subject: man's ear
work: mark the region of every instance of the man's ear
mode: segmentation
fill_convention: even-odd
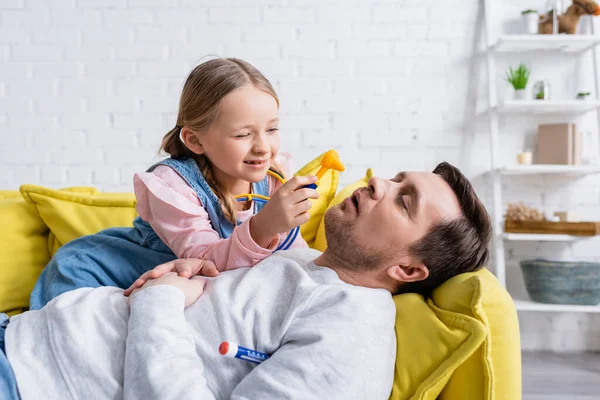
[[[197,136],[191,129],[187,127],[183,127],[180,132],[180,137],[181,139],[189,150],[196,154],[203,154],[205,151]]]
[[[387,271],[388,276],[397,281],[403,283],[422,281],[426,279],[429,275],[429,269],[422,263],[418,262],[411,265],[396,265],[388,268]]]

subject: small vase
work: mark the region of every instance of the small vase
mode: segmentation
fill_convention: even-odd
[[[523,24],[524,33],[527,34],[537,34],[538,32],[539,17],[538,13],[524,13],[526,14],[522,14]]]
[[[527,100],[528,98],[528,91],[524,89],[516,89],[514,92],[514,99],[517,100]]]
[[[548,81],[544,80],[540,81],[537,81],[533,86],[533,98],[536,100],[549,100],[551,97],[551,92],[550,94],[551,89],[550,84]]]

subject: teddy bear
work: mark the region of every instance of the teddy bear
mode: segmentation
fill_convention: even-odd
[[[596,2],[592,0],[573,0],[573,4],[569,6],[565,13],[558,16],[558,33],[575,34],[579,20],[582,15],[600,15],[600,8]],[[538,33],[543,34],[553,34],[553,10],[543,15],[540,16],[540,20],[538,26]]]

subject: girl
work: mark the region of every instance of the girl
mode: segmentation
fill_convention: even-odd
[[[153,267],[179,258],[203,258],[214,263],[219,271],[254,265],[275,251],[290,230],[306,222],[309,218],[310,198],[318,198],[317,191],[303,187],[316,181],[316,177],[295,177],[282,185],[282,169],[277,162],[279,149],[278,116],[279,100],[269,81],[250,64],[236,58],[210,60],[197,66],[188,77],[183,88],[176,125],[163,139],[161,149],[171,157],[154,165],[146,172],[134,176],[134,185],[139,216],[134,222],[134,228],[114,228],[77,239],[60,248],[41,275],[31,295],[30,309],[38,309],[61,293],[81,287],[113,286],[127,288],[139,277]],[[237,202],[235,196],[245,194],[272,196],[267,204],[249,201]],[[292,247],[307,247],[306,243],[298,236]],[[210,276],[218,271],[199,271]]]

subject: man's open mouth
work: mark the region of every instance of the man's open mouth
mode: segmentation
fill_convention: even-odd
[[[345,199],[341,204],[341,210],[345,210],[349,207],[353,207],[356,211],[357,215],[359,212],[359,201],[357,196],[356,193],[355,193]]]

